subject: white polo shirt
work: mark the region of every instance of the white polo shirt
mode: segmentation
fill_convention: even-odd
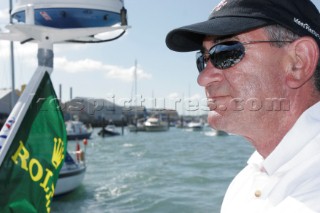
[[[255,152],[248,161],[248,165],[234,178],[227,191],[221,209],[221,213],[303,213],[320,212],[320,102],[319,102],[303,113],[289,132],[285,136],[281,142],[271,154],[264,160],[258,152]]]

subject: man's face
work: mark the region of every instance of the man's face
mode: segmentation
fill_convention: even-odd
[[[240,62],[232,67],[222,70],[215,67],[209,62],[204,70],[198,75],[198,84],[204,87],[208,101],[208,105],[210,109],[208,120],[209,124],[214,128],[249,137],[252,132],[272,124],[279,114],[272,109],[272,104],[271,100],[275,98],[278,99],[286,97],[285,78],[286,66],[288,57],[284,57],[287,53],[286,47],[279,48],[271,45],[270,43],[258,43],[254,44],[245,44],[245,55]],[[203,42],[204,49],[208,51],[214,44],[226,41],[236,41],[245,42],[270,40],[263,29],[259,29],[222,40],[217,40],[213,37],[206,37]]]

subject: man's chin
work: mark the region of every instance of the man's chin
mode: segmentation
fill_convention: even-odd
[[[217,111],[210,111],[208,114],[208,119],[207,119],[210,126],[213,128],[218,130],[220,128],[222,128],[218,126],[220,126],[219,123],[221,123],[222,116],[221,113],[220,113]]]

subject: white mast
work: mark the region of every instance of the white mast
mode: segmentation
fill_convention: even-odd
[[[135,103],[137,107],[137,60],[136,58],[135,63],[134,77],[135,87],[135,91],[136,103]]]

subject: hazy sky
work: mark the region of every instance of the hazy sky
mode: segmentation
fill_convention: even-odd
[[[125,6],[128,12],[128,22],[131,27],[124,36],[117,40],[111,42],[96,44],[61,44],[55,45],[54,50],[55,57],[52,78],[53,83],[58,95],[59,84],[62,84],[62,101],[69,100],[69,88],[73,87],[73,97],[79,96],[97,98],[109,98],[114,96],[116,101],[120,103],[125,99],[130,99],[133,93],[133,73],[135,60],[138,60],[138,94],[145,98],[147,107],[154,104],[152,100],[156,98],[158,107],[163,104],[168,108],[175,108],[176,99],[198,98],[200,101],[205,97],[203,89],[197,85],[196,80],[198,74],[195,64],[195,53],[177,53],[169,50],[165,44],[165,36],[171,29],[193,23],[206,20],[209,14],[219,0],[125,0]],[[26,44],[22,45],[15,43],[15,76],[16,88],[20,88],[21,84],[27,84],[37,65],[36,57],[37,46],[33,44]],[[0,41],[0,88],[11,88],[11,79],[9,53],[9,42]],[[8,12],[8,0],[3,0],[0,7],[0,24],[2,30],[9,21]],[[182,112],[182,104],[176,103],[178,111]],[[320,7],[320,0],[313,0],[319,9]],[[199,114],[203,113],[200,106]],[[199,103],[204,105],[203,101]]]

